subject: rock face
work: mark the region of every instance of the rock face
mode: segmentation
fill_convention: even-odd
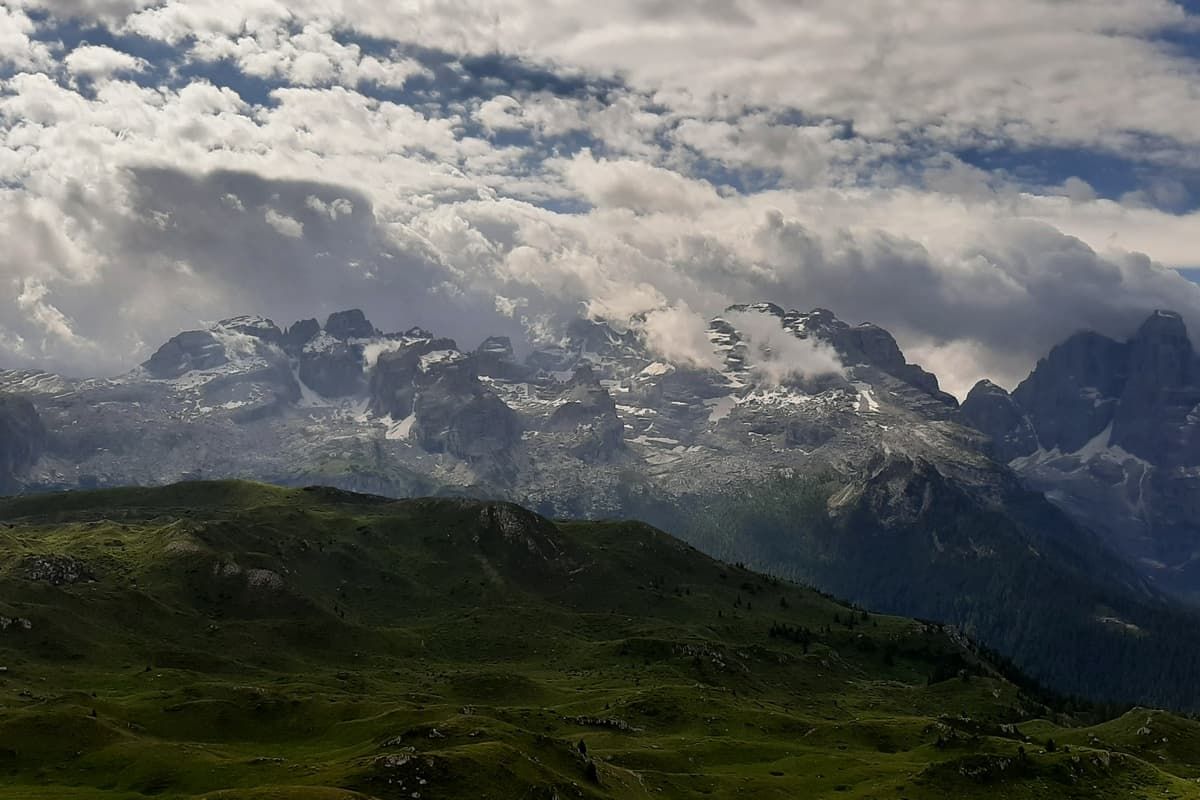
[[[509,381],[515,381],[528,378],[529,369],[516,361],[512,343],[509,337],[489,337],[474,351],[475,361],[479,375]]]
[[[282,345],[284,334],[272,320],[260,316],[246,315],[224,320],[217,324],[217,328],[250,337],[272,345]]]
[[[300,352],[298,367],[299,378],[307,386],[326,398],[347,397],[361,392],[365,385],[365,378],[363,370],[363,350],[361,346],[340,340],[324,331],[308,342]]]
[[[852,326],[839,319],[830,310],[818,308],[810,312],[786,311],[770,302],[751,305],[732,305],[727,311],[756,311],[778,317],[783,327],[802,339],[814,337],[831,345],[845,364],[871,366],[912,386],[951,407],[958,405],[954,397],[941,391],[936,376],[917,365],[908,363],[893,336],[886,330],[870,323]]]
[[[430,351],[420,358],[414,381],[415,392],[412,409],[414,420],[412,431],[415,440],[428,452],[446,452],[472,464],[502,456],[521,436],[521,426],[517,414],[492,392],[485,389],[479,381],[472,358],[457,351]]]
[[[326,398],[334,399],[359,395],[366,389],[368,380],[365,368],[365,342],[371,340],[380,341],[384,338],[359,309],[334,312],[328,317],[323,329],[319,328],[315,320],[303,320],[293,325],[283,337],[284,348],[297,359],[299,380],[306,386]]]
[[[380,334],[369,321],[361,310],[355,309],[332,313],[327,319],[324,329],[326,333],[337,339],[345,340],[355,338],[371,338]]]
[[[1092,332],[1080,332],[1057,346],[1013,392],[1013,400],[1027,415],[1037,434],[1039,442],[1047,449],[1057,448],[1065,452],[1076,451],[1105,429],[1112,420],[1116,403],[1125,384],[1129,363],[1129,346]]]
[[[4,395],[0,395],[0,493],[6,494],[16,490],[19,485],[19,480],[40,458],[45,448],[47,433],[33,404],[27,398]]]
[[[1186,467],[1200,464],[1200,429],[1192,416],[1200,404],[1200,368],[1182,319],[1174,313],[1159,311],[1150,317],[1139,329],[1128,345],[1127,377],[1114,411],[1112,442],[1139,457],[1165,467]]]
[[[544,430],[571,435],[575,440],[568,445],[570,453],[588,463],[609,462],[617,458],[624,450],[624,424],[617,414],[616,403],[589,367],[583,367],[578,370],[563,397],[563,402],[552,412]]]
[[[285,331],[283,338],[283,347],[289,354],[298,355],[306,345],[321,333],[321,328],[317,320],[312,318],[296,322]]]
[[[936,376],[917,365],[908,363],[894,338],[889,332],[873,324],[839,327],[833,338],[835,347],[849,363],[860,363],[874,365],[888,374],[914,386],[950,405],[957,404],[953,397],[941,391]]]
[[[447,453],[475,465],[487,459],[502,458],[506,450],[520,440],[521,426],[517,414],[479,381],[476,357],[459,351],[453,340],[429,338],[407,342],[392,352],[381,354],[372,373],[369,392],[369,409],[375,414],[388,416],[395,420],[409,420],[405,434],[429,453]],[[412,331],[420,336],[424,331]]]
[[[427,370],[440,359],[430,354],[440,354],[461,356],[453,339],[435,338],[423,331],[413,331],[417,338],[390,352],[381,353],[371,374],[368,398],[370,412],[380,416],[389,416],[396,420],[405,419],[414,413],[415,400],[418,389],[418,379],[422,372],[422,364]]]
[[[229,361],[223,345],[211,331],[186,331],[174,337],[156,351],[143,365],[147,372],[155,378],[168,379],[177,378],[192,370],[205,370],[220,366]]]
[[[961,406],[961,413],[967,423],[991,437],[990,453],[996,460],[1006,463],[1018,457],[1029,455],[1038,449],[1038,439],[1035,430],[1024,412],[1004,389],[988,380],[981,380],[974,386]]]

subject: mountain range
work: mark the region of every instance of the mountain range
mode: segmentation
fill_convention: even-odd
[[[1009,464],[1031,486],[1044,493],[1075,519],[1097,532],[1159,585],[1188,598],[1200,598],[1200,550],[1196,536],[1200,528],[1200,363],[1180,316],[1158,310],[1126,341],[1117,341],[1093,332],[1080,332],[1053,349],[1011,394],[986,381],[975,386],[961,408],[968,422],[991,436],[993,456]]]
[[[1100,700],[1200,709],[1200,630],[1186,599],[1195,591],[1189,540],[1196,506],[1189,501],[1196,358],[1177,315],[1154,314],[1128,343],[1084,333],[1056,348],[1012,394],[982,382],[960,407],[929,372],[907,361],[892,335],[875,325],[848,325],[823,308],[804,313],[759,303],[733,306],[710,323],[705,357],[673,364],[650,348],[643,330],[579,319],[557,341],[518,358],[510,341],[494,336],[472,349],[418,328],[385,334],[354,309],[281,327],[263,317],[237,317],[171,338],[138,369],[117,378],[75,380],[32,370],[1,371],[0,466],[7,492],[33,492],[240,476],[287,486],[320,484],[396,497],[450,495],[510,499],[554,519],[636,518],[666,529],[712,555],[814,586],[872,609],[951,623],[1057,691]]]

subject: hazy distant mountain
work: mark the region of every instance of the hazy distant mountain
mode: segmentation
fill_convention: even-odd
[[[1200,598],[1200,363],[1179,315],[1161,310],[1148,318],[1129,341],[1119,342],[1092,332],[1081,332],[1054,348],[1010,396],[995,384],[977,384],[963,405],[963,414],[972,424],[992,437],[994,454],[1076,519],[1102,534],[1117,550],[1134,560],[1146,574],[1169,590]]]

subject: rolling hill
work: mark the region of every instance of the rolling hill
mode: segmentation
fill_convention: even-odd
[[[1051,700],[949,628],[845,606],[819,593],[716,561],[643,523],[549,521],[514,505],[459,499],[394,500],[324,488],[288,489],[224,481],[21,497],[0,501],[0,781],[4,798],[428,798],[917,798],[1200,797],[1200,724],[1144,708],[1108,718]]]

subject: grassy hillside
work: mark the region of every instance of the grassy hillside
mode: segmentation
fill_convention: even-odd
[[[933,469],[907,466],[852,485],[837,479],[787,477],[726,497],[695,496],[667,506],[652,491],[629,499],[633,515],[685,536],[707,553],[815,586],[875,610],[948,622],[1015,662],[1022,670],[1058,692],[1116,704],[1136,703],[1200,712],[1200,615],[1160,595],[1098,540],[1075,527],[1042,496],[1014,494],[1000,511],[980,505]]]
[[[1090,727],[1025,697],[965,644],[932,625],[850,609],[810,591],[713,561],[660,532],[636,523],[553,524],[513,506],[454,500],[390,501],[324,489],[288,490],[235,481],[21,498],[0,505],[0,798],[433,798],[891,798],[1200,797],[1200,725],[1145,709]]]

